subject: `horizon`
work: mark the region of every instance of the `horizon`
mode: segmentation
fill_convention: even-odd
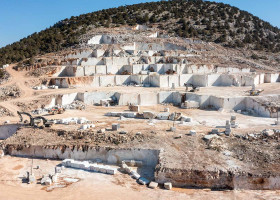
[[[113,0],[109,0],[97,3],[90,0],[84,0],[83,4],[80,2],[73,0],[61,0],[58,2],[54,0],[49,0],[48,2],[35,0],[22,1],[20,0],[11,0],[7,1],[0,1],[0,8],[0,48],[18,41],[36,32],[39,32],[52,26],[59,21],[70,17],[93,12],[104,9],[147,2],[157,2],[152,0],[130,0],[129,2],[125,0],[121,0],[117,2]],[[280,22],[276,19],[279,19],[280,15],[277,11],[280,6],[280,2],[276,2],[272,0],[265,1],[261,0],[255,0],[252,6],[252,0],[208,0],[208,1],[228,4],[250,13],[271,24],[276,27],[280,28]],[[32,13],[28,10],[34,11]],[[274,2],[269,4],[268,2]],[[53,5],[57,5],[54,8]]]

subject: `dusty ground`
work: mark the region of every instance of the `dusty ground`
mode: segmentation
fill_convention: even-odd
[[[266,200],[279,199],[280,191],[250,191],[246,190],[222,191],[200,190],[194,189],[185,189],[173,188],[171,192],[160,188],[153,190],[141,185],[137,184],[135,180],[126,175],[119,173],[114,176],[88,172],[80,170],[70,169],[66,169],[61,173],[68,177],[81,179],[80,181],[63,188],[56,188],[50,192],[47,192],[45,187],[38,184],[31,184],[21,183],[26,171],[31,169],[32,159],[5,156],[4,158],[0,159],[0,166],[1,170],[0,175],[0,199],[14,200],[33,199],[55,199],[71,200],[72,199],[117,199],[128,200],[132,199],[139,200],[159,199],[174,200],[183,200],[187,199],[202,200],[214,199],[221,200],[250,199]],[[59,161],[33,159],[33,166],[40,166],[39,170],[34,169],[34,172],[39,180],[41,174],[53,173],[55,166],[61,162]]]

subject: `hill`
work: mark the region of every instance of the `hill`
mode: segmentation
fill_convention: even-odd
[[[273,53],[280,52],[280,30],[266,22],[251,14],[226,4],[197,0],[174,0],[172,1],[165,1],[146,3],[103,10],[74,17],[58,22],[53,26],[38,33],[35,33],[12,44],[0,49],[0,65],[8,63],[18,62],[37,55],[58,51],[79,44],[81,36],[93,29],[100,27],[116,27],[126,25],[132,26],[138,24],[154,25],[166,32],[171,36],[176,36],[190,38],[198,38],[204,41],[217,43],[229,48],[247,48],[251,50],[264,51]]]

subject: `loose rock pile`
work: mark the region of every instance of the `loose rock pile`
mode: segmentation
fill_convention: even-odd
[[[21,93],[20,89],[15,85],[11,85],[13,86],[8,86],[0,88],[0,100],[4,101],[14,98],[16,98],[20,97]]]

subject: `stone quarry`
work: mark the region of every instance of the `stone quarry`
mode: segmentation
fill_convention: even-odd
[[[22,71],[13,70],[13,65],[5,67],[11,78],[1,89],[1,111],[0,142],[1,156],[25,157],[43,159],[55,159],[60,161],[64,167],[113,175],[121,173],[134,179],[141,185],[154,189],[171,190],[175,187],[190,188],[271,190],[280,188],[280,151],[279,144],[280,124],[278,120],[280,100],[280,72],[259,68],[255,65],[234,63],[219,64],[218,55],[212,55],[214,51],[223,53],[223,48],[203,41],[178,38],[169,38],[150,28],[143,30],[126,30],[127,34],[121,34],[120,28],[111,31],[100,29],[90,36],[87,41],[77,48],[60,54],[61,66],[50,65],[41,69],[29,67]],[[52,185],[59,179],[58,175],[45,175],[40,182],[44,185]],[[16,111],[26,112],[21,122]],[[39,73],[38,70],[45,70],[49,73]],[[40,75],[36,79],[31,74]]]

